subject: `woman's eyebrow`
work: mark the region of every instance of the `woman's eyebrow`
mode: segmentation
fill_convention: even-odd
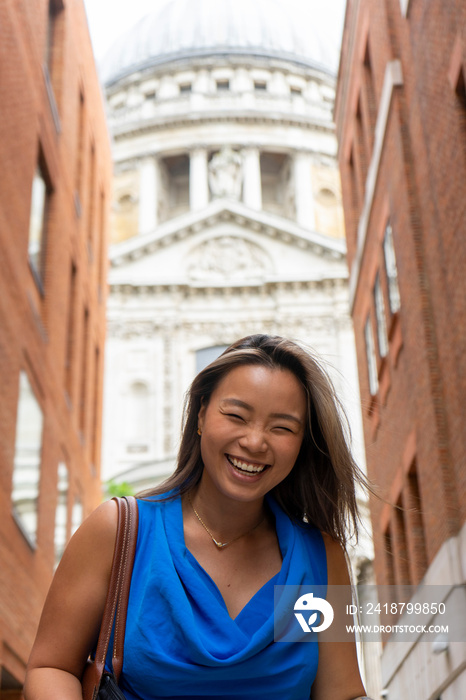
[[[294,415],[282,413],[275,413],[270,415],[272,418],[276,418],[293,421],[300,425],[302,425],[302,421]]]
[[[239,407],[243,408],[247,410],[252,410],[252,406],[251,406],[245,402],[238,399],[232,398],[224,398],[220,403]]]
[[[250,411],[254,408],[248,404],[240,399],[230,398],[226,398],[221,401],[222,404],[225,404],[239,407]],[[271,418],[275,418],[292,421],[302,426],[302,421],[294,415],[283,413],[274,413],[270,415]]]

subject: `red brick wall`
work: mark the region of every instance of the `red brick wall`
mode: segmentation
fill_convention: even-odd
[[[48,0],[0,0],[0,10],[0,260],[0,447],[0,688],[2,692],[21,686],[26,662],[54,565],[54,536],[58,463],[65,462],[69,472],[69,535],[72,505],[79,496],[86,516],[100,501],[99,461],[102,394],[102,363],[105,329],[107,221],[111,176],[110,145],[82,0],[58,0],[50,78],[60,121],[55,122],[43,72],[48,15]],[[30,546],[13,518],[11,501],[19,379],[19,371],[25,371],[43,413],[44,421],[42,444],[37,548]],[[40,150],[53,190],[48,220],[43,289],[39,288],[28,261],[28,241],[31,188]],[[73,339],[69,341],[70,281],[72,264],[76,269]],[[76,209],[77,161],[81,158],[81,215]],[[85,111],[81,139],[78,135],[80,90],[85,95]],[[87,343],[84,347],[82,329],[85,307],[89,314]],[[90,173],[92,143],[95,149],[94,172]],[[101,361],[96,369],[97,352]],[[72,361],[67,369],[67,355]]]
[[[336,103],[336,117],[350,268],[356,283],[352,309],[356,336],[369,475],[389,504],[372,499],[377,576],[380,583],[388,583],[391,567],[397,578],[416,585],[444,541],[458,532],[466,517],[466,363],[464,350],[466,339],[466,101],[463,80],[466,73],[466,4],[461,0],[410,1],[408,16],[403,18],[399,0],[348,0]],[[393,90],[371,206],[367,210],[367,235],[357,254],[357,229],[363,209],[363,196],[353,197],[350,153],[355,153],[357,188],[367,196],[367,181],[361,177],[361,122],[369,161],[374,158],[373,123],[368,109],[367,54],[369,58],[378,116],[387,63],[399,59],[404,83]],[[364,334],[365,320],[370,313],[375,337],[376,329],[373,289],[376,273],[380,271],[389,333],[388,357],[377,357],[379,386],[376,396],[370,395]],[[388,293],[382,241],[388,217],[392,223],[402,306],[393,317],[388,311]],[[388,562],[386,533],[392,540],[395,562]],[[411,511],[416,500],[421,506]],[[396,511],[397,502],[405,511]]]

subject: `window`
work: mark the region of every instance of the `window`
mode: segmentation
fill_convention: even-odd
[[[371,135],[371,139],[373,140],[377,115],[377,106],[374,82],[374,78],[369,46],[369,41],[367,41],[363,65],[363,71],[366,97],[367,101]]]
[[[75,204],[77,215],[81,216],[81,197],[82,177],[84,161],[85,122],[85,98],[83,92],[80,90],[79,97],[79,112],[78,123],[77,144],[76,167],[76,175],[75,188],[76,192],[75,197]]]
[[[393,556],[393,546],[390,526],[388,526],[386,531],[384,534],[385,551],[386,567],[386,585],[394,585],[395,583],[394,561]]]
[[[87,411],[88,369],[88,362],[89,328],[89,311],[85,307],[84,312],[82,336],[81,377],[80,404],[80,420],[79,422],[82,440],[86,439],[87,417]]]
[[[49,0],[48,11],[48,20],[45,53],[44,71],[45,83],[51,110],[57,133],[60,133],[61,129],[58,108],[61,102],[62,93],[63,61],[64,25],[63,0]]]
[[[366,320],[365,329],[365,336],[366,354],[368,370],[369,386],[371,395],[376,395],[378,390],[378,385],[377,368],[374,342],[370,317],[370,314]]]
[[[405,17],[407,17],[409,9],[410,1],[411,0],[400,0],[400,4],[402,15]]]
[[[267,89],[267,85],[266,81],[259,80],[255,80],[257,81],[254,81],[254,90],[257,91],[266,91]]]
[[[461,133],[461,138],[464,148],[466,149],[466,86],[465,73],[463,68],[461,68],[458,77],[455,89],[457,100],[457,105],[459,117]],[[466,150],[464,152],[466,156]]]
[[[216,81],[216,85],[217,91],[222,91],[229,90],[230,88],[230,81],[226,79],[222,80],[218,80]]]
[[[156,93],[155,91],[152,91],[145,93],[145,99],[149,101],[155,100],[156,98]],[[123,104],[122,106],[124,106]]]
[[[12,498],[13,512],[21,529],[32,546],[36,546],[38,515],[38,504],[42,441],[43,421],[43,414],[32,389],[26,373],[22,370],[19,381],[19,395],[17,415],[15,449],[12,491]]]
[[[130,386],[126,406],[125,425],[127,445],[127,451],[132,452],[142,452],[147,450],[147,443],[150,423],[149,419],[150,415],[149,404],[149,387],[143,382],[137,381]]]
[[[69,289],[68,306],[67,331],[65,365],[66,389],[70,403],[73,399],[73,358],[75,339],[75,315],[76,299],[77,277],[77,269],[74,263],[71,264]]]
[[[62,461],[58,466],[57,479],[57,503],[55,515],[55,531],[54,536],[55,558],[55,565],[58,565],[64,551],[67,540],[68,512],[68,494],[69,484],[68,469]]]
[[[46,50],[46,63],[50,76],[53,75],[57,38],[57,27],[59,15],[63,9],[63,4],[61,0],[49,0],[47,35]]]
[[[94,350],[94,374],[93,391],[94,391],[92,412],[91,435],[91,457],[93,468],[98,464],[99,456],[99,442],[98,438],[99,432],[98,427],[100,396],[100,350],[97,345]]]
[[[337,197],[335,193],[327,187],[323,187],[318,193],[318,201],[325,206],[333,207],[337,205]]]
[[[361,96],[360,94],[357,105],[356,116],[356,129],[357,149],[357,153],[360,166],[360,174],[362,187],[365,187],[368,168],[368,157],[366,147],[365,137],[366,137],[362,111]]]
[[[31,197],[31,206],[29,226],[29,238],[28,249],[29,261],[35,277],[42,291],[43,285],[45,261],[46,239],[48,213],[50,204],[51,190],[43,163],[43,159],[40,158],[36,168],[36,172],[33,179]]]
[[[90,169],[88,182],[89,184],[87,208],[88,206],[87,227],[87,248],[89,259],[92,260],[93,256],[94,228],[95,202],[95,179],[96,159],[95,148],[94,144],[91,144],[89,169]]]
[[[78,496],[76,496],[74,501],[72,510],[71,527],[71,534],[72,536],[81,524],[83,519],[83,508],[81,498]]]
[[[356,171],[355,156],[355,148],[354,144],[352,145],[349,161],[350,178],[351,188],[351,202],[355,218],[359,213],[360,202],[358,180]]]
[[[297,96],[301,96],[302,94],[302,89],[298,87],[291,86],[290,89],[290,94],[294,96],[297,95]]]
[[[183,83],[185,84],[180,84],[179,89],[180,90],[180,94],[188,93],[192,92],[192,84],[190,83]]]
[[[394,512],[395,550],[395,576],[397,585],[411,585],[409,566],[409,561],[406,526],[401,498],[401,496],[396,505]]]
[[[388,222],[385,231],[383,244],[384,252],[385,265],[388,283],[388,293],[390,312],[393,314],[399,311],[400,307],[400,296],[398,282],[398,276],[392,229],[390,222]]]
[[[417,464],[415,458],[412,463],[408,474],[406,495],[407,499],[408,531],[411,547],[410,556],[411,566],[414,572],[413,583],[417,585],[424,575],[427,568],[427,556],[421,497],[417,472]]]
[[[105,253],[106,241],[106,204],[105,191],[100,192],[99,214],[98,233],[99,239],[98,243],[99,247],[98,272],[98,287],[99,301],[102,301],[103,293],[104,278],[106,271],[106,257]]]
[[[380,282],[380,274],[377,272],[374,288],[374,297],[377,326],[377,334],[379,351],[380,357],[386,357],[388,350],[388,342],[385,313],[385,307],[382,288]]]
[[[196,374],[197,374],[206,367],[212,362],[216,359],[227,349],[228,345],[217,345],[198,350],[196,353]]]

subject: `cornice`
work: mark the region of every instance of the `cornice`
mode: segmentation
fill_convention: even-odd
[[[168,119],[164,116],[144,119],[137,119],[121,127],[111,126],[112,137],[116,142],[126,138],[164,129],[177,129],[206,124],[257,124],[301,128],[335,135],[335,126],[332,120],[321,120],[291,114],[281,115],[260,113],[254,114],[246,112],[226,115],[224,110],[217,112],[210,112],[206,114],[197,114],[193,113],[177,115]]]
[[[281,294],[285,292],[296,294],[313,290],[329,290],[348,289],[348,278],[345,273],[340,276],[336,276],[313,279],[289,281],[279,280],[248,283],[243,282],[236,284],[231,282],[215,284],[210,282],[197,283],[177,283],[169,282],[158,284],[120,283],[110,284],[109,288],[111,295],[130,296],[155,296],[168,293],[174,297],[183,298],[219,296],[268,295]]]

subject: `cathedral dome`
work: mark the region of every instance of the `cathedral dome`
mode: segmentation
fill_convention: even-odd
[[[209,56],[253,56],[267,59],[276,58],[331,73],[334,61],[328,44],[323,38],[318,25],[301,27],[282,0],[172,0],[165,5],[142,18],[137,24],[118,39],[103,60],[101,67],[102,78],[107,85],[135,72],[182,59],[194,59]]]

